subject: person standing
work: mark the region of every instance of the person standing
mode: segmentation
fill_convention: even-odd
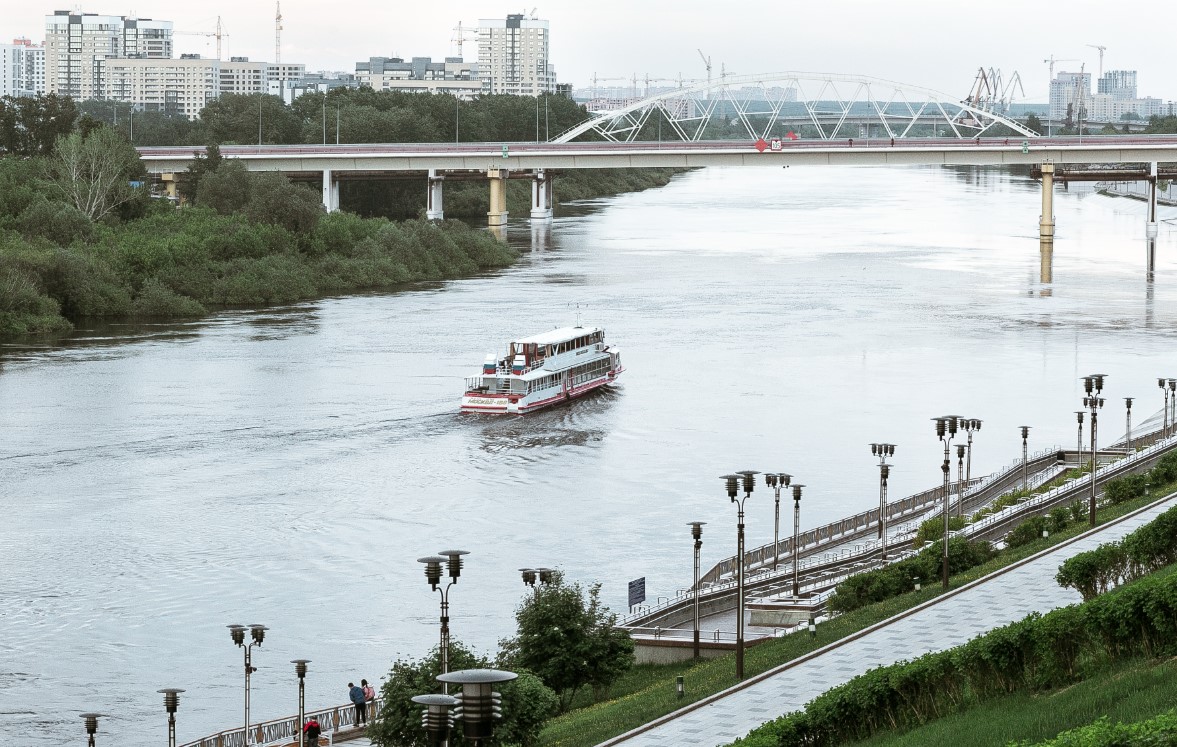
[[[305,743],[306,747],[318,747],[318,742],[321,731],[321,727],[316,718],[312,714],[304,725]]]
[[[357,686],[353,683],[349,682],[349,699],[354,704],[355,710],[355,724],[357,728],[362,725],[366,725],[366,703],[363,688]]]
[[[371,703],[375,697],[374,687],[370,686],[366,679],[362,679],[361,684],[364,695],[365,703]]]

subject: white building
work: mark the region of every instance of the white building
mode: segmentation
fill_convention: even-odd
[[[27,38],[18,38],[10,45],[0,45],[0,96],[33,96],[45,93],[44,47],[34,46]]]
[[[1117,99],[1137,99],[1137,72],[1124,70],[1108,70],[1098,81],[1097,88],[1098,94],[1105,94]]]
[[[266,70],[266,87],[265,92],[270,95],[283,97],[285,91],[300,84],[306,75],[305,64],[281,63],[267,63]]]
[[[1055,121],[1067,118],[1068,106],[1072,108],[1072,117],[1078,118],[1080,109],[1086,109],[1090,107],[1091,91],[1091,73],[1082,73],[1059,72],[1050,85],[1049,117]],[[1084,114],[1085,119],[1089,116]]]
[[[107,60],[114,58],[145,58],[168,59],[172,56],[172,22],[121,16],[110,16],[58,10],[52,16],[46,16],[45,59],[46,92],[70,96],[79,101],[102,97]]]
[[[438,93],[448,93],[464,100],[471,100],[483,92],[483,82],[479,76],[477,65],[465,62],[459,57],[448,57],[442,62],[435,62],[429,57],[414,57],[409,61],[396,57],[372,57],[366,62],[356,62],[355,80],[358,85],[370,87],[377,91],[392,91]]]
[[[488,94],[508,94],[532,96],[556,93],[556,75],[550,61],[550,35],[548,21],[525,17],[521,14],[512,14],[503,19],[480,19],[479,24],[479,47],[478,70],[482,80],[482,92]]]
[[[1164,116],[1168,111],[1168,107],[1163,100],[1150,97],[1127,99],[1118,98],[1112,95],[1104,94],[1098,94],[1092,97],[1085,118],[1092,121],[1115,123],[1121,121],[1125,115],[1131,114],[1140,120],[1145,120],[1154,115]]]

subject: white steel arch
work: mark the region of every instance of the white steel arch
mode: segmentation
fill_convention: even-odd
[[[854,137],[865,127],[877,129],[878,136],[900,138],[913,136],[915,128],[932,125],[933,131],[964,139],[979,137],[996,125],[1003,125],[1028,138],[1040,135],[997,111],[979,108],[957,100],[941,92],[872,77],[808,72],[786,72],[743,76],[725,76],[717,81],[701,83],[629,102],[611,111],[595,112],[595,116],[555,137],[551,143],[565,143],[591,131],[612,142],[633,142],[657,111],[672,131],[663,135],[686,141],[699,141],[715,118],[721,116],[752,138],[767,138],[775,129],[804,127],[822,139]]]

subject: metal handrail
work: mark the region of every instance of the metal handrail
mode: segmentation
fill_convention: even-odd
[[[287,744],[297,741],[300,727],[297,714],[281,718],[249,725],[253,739],[248,744],[263,747],[269,745]],[[344,705],[307,712],[306,718],[313,716],[319,721],[322,732],[330,738],[344,727],[355,727],[356,715],[354,705],[349,703]],[[245,732],[244,726],[224,731],[182,744],[180,747],[246,747]],[[378,697],[367,703],[367,716],[370,721],[380,713],[382,700]]]

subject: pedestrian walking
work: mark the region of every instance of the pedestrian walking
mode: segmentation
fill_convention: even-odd
[[[363,687],[356,686],[353,682],[349,682],[349,699],[354,704],[355,710],[355,724],[357,728],[366,724],[367,709]]]
[[[373,687],[369,685],[368,681],[365,679],[361,679],[361,685],[364,695],[365,703],[371,703],[375,697],[375,692]]]
[[[303,728],[305,739],[305,743],[306,747],[318,747],[319,741],[319,737],[321,733],[321,727],[316,718],[312,715],[305,723]]]

